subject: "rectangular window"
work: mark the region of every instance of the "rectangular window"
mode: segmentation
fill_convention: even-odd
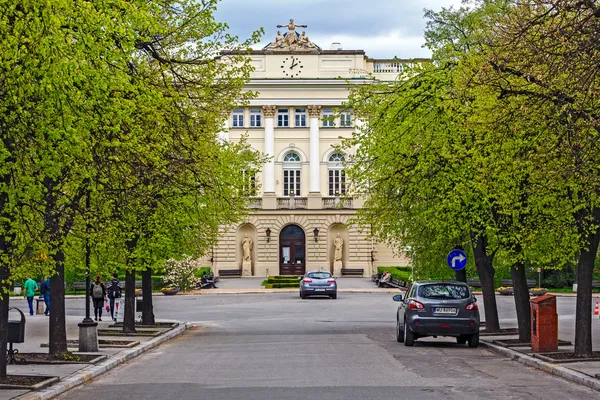
[[[329,196],[337,196],[335,195],[343,196],[345,193],[346,184],[346,180],[345,171],[340,169],[329,169],[329,177],[328,188]]]
[[[244,110],[243,108],[233,109],[232,122],[232,127],[244,127]]]
[[[351,113],[347,112],[345,112],[340,115],[340,126],[345,127],[351,127],[352,125],[352,120]]]
[[[295,196],[300,196],[300,170],[291,169],[287,169],[282,172],[284,172],[284,196],[289,196],[292,190]]]
[[[322,110],[323,126],[324,127],[334,127],[334,114],[333,109],[329,108],[325,108]]]
[[[295,126],[298,127],[306,127],[306,109],[295,109]]]
[[[252,108],[250,111],[250,126],[253,127],[260,127],[262,126],[261,115],[261,109],[257,108]]]
[[[278,127],[288,127],[289,125],[289,113],[288,109],[279,109],[278,112]]]

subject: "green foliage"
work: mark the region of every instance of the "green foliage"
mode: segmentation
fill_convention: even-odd
[[[265,280],[261,285],[265,287],[265,289],[270,289],[289,288],[297,288],[299,287],[299,283],[266,283],[269,282]]]
[[[302,277],[298,276],[270,276],[260,284],[266,288],[298,288],[300,284]]]
[[[206,272],[206,275],[209,275],[211,271],[211,267],[209,267],[203,266],[205,267],[201,267],[194,272],[194,277],[198,278],[202,278],[202,277]]]

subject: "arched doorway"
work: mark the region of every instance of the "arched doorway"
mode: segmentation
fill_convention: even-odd
[[[280,241],[279,262],[280,266],[279,271],[280,275],[304,275],[305,271],[305,235],[303,230],[296,225],[290,225],[281,230],[280,237]]]

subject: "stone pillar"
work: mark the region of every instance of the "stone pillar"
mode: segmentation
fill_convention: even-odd
[[[310,174],[309,192],[314,193],[320,193],[320,167],[319,146],[320,142],[319,129],[319,120],[321,113],[321,106],[308,106],[308,112],[310,119],[310,152],[309,156]]]
[[[558,351],[558,318],[556,306],[556,296],[546,294],[542,296],[534,298],[530,300],[531,306],[531,344],[533,352],[554,352]]]
[[[321,106],[308,106],[308,111],[310,122],[310,133],[309,156],[309,192],[307,200],[307,209],[322,209],[322,199],[320,183],[320,141],[319,122],[321,114]]]
[[[265,121],[264,146],[264,153],[271,159],[264,165],[264,176],[263,189],[265,193],[275,193],[275,181],[274,172],[275,168],[274,151],[274,118],[276,111],[276,106],[263,106],[263,113]]]
[[[85,322],[85,321],[79,324],[79,352],[99,352],[99,347],[97,329],[98,324],[95,322]],[[109,314],[107,318],[111,318]]]
[[[223,123],[222,129],[219,133],[218,136],[220,140],[224,142],[228,142],[229,140],[229,121],[230,113],[228,112],[224,112],[223,115],[224,120]]]

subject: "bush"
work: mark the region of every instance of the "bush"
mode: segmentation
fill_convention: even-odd
[[[193,273],[196,278],[202,278],[202,277],[206,271],[206,275],[209,275],[211,271],[211,267],[203,266],[205,267],[201,267]]]
[[[179,287],[181,291],[185,292],[196,285],[197,279],[195,276],[196,271],[201,268],[200,261],[189,256],[187,256],[180,260],[170,259],[165,262],[165,270],[164,283]]]
[[[297,288],[299,287],[299,283],[269,283],[266,279],[262,284],[266,289],[277,288]]]
[[[294,276],[270,276],[260,284],[266,288],[298,288],[302,277]]]

